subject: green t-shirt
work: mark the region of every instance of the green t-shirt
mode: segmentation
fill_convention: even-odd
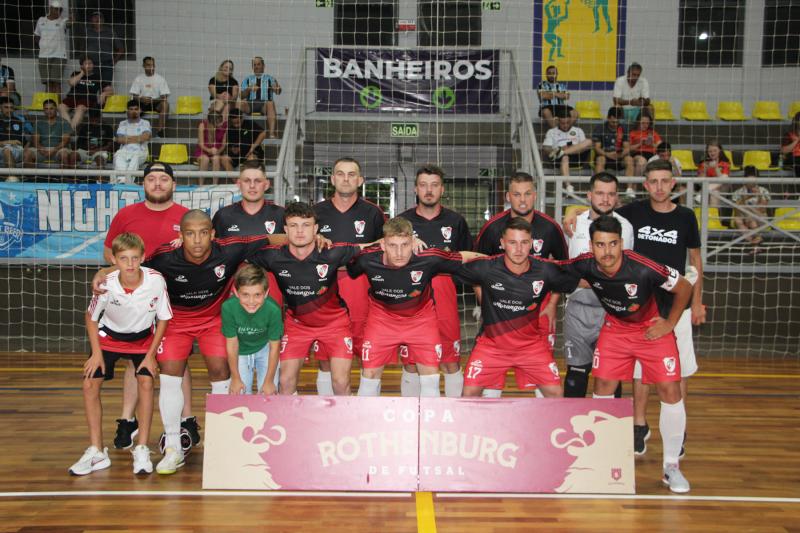
[[[274,300],[268,297],[260,309],[254,313],[249,313],[242,307],[238,298],[234,296],[223,302],[221,314],[222,322],[222,333],[227,338],[239,337],[239,355],[250,355],[256,353],[265,347],[269,341],[275,341],[280,340],[283,334],[283,325],[280,308]]]

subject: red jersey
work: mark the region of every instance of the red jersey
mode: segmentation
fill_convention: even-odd
[[[113,219],[110,226],[104,243],[104,247],[111,248],[114,237],[122,233],[129,232],[137,234],[143,239],[145,246],[145,257],[151,256],[159,246],[172,241],[178,237],[180,229],[180,220],[189,209],[179,204],[175,203],[167,209],[162,211],[156,211],[148,208],[144,202],[139,202],[121,209]]]
[[[786,146],[797,140],[800,136],[794,131],[789,131],[784,137],[781,146]],[[800,143],[797,143],[791,153],[794,157],[800,157]]]
[[[646,130],[636,129],[629,132],[630,144],[632,146],[642,143],[635,150],[639,152],[655,155],[657,146],[663,141],[660,136],[656,131],[652,129]]]
[[[708,167],[705,161],[701,162],[698,167],[698,176],[703,177],[715,177],[721,175],[725,175],[730,176],[730,164],[721,160],[717,162],[716,171],[715,171],[714,167]]]

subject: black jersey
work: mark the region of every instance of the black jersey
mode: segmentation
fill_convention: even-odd
[[[442,207],[439,214],[432,219],[428,219],[418,214],[415,208],[411,208],[398,215],[408,220],[412,223],[415,236],[424,242],[430,247],[451,251],[465,251],[472,250],[473,242],[466,220],[459,214],[449,209]]]
[[[568,259],[568,247],[562,229],[556,221],[544,213],[534,210],[534,215],[531,223],[533,240],[532,255],[543,258],[552,258],[560,260]],[[477,238],[475,251],[488,255],[503,254],[500,244],[500,240],[507,221],[511,216],[511,210],[509,209],[495,216],[484,225]]]
[[[480,285],[482,289],[481,309],[483,322],[481,335],[491,338],[502,338],[510,343],[508,348],[513,348],[514,344],[525,345],[530,343],[530,335],[541,334],[538,329],[538,318],[542,302],[550,292],[568,293],[574,291],[580,279],[576,275],[566,272],[556,263],[530,255],[530,268],[522,274],[515,274],[506,267],[504,254],[495,256],[475,259],[464,264],[456,275],[456,279],[472,285]]]
[[[336,208],[331,200],[322,201],[314,206],[319,228],[319,233],[334,242],[351,243],[368,243],[373,242],[381,238],[384,221],[384,213],[380,207],[366,200],[359,198],[352,207],[343,213]]]
[[[346,266],[351,277],[356,277],[362,273],[366,274],[370,285],[369,294],[373,301],[379,304],[388,311],[405,316],[413,316],[432,300],[431,280],[438,273],[455,273],[461,265],[461,254],[431,248],[412,256],[407,266],[397,268],[385,265],[383,261],[384,252],[378,247],[367,248]]]
[[[562,263],[566,270],[586,280],[608,314],[624,322],[644,324],[659,314],[656,303],[656,294],[662,291],[668,291],[675,287],[681,275],[677,270],[669,266],[658,263],[640,254],[630,250],[624,250],[621,268],[611,277],[600,271],[592,253],[583,254],[571,260]]]
[[[337,269],[349,263],[360,251],[359,246],[344,244],[336,244],[322,251],[315,249],[306,259],[300,260],[291,253],[288,245],[265,247],[250,256],[249,261],[272,272],[284,297],[290,317],[308,326],[323,326],[331,322],[333,318],[346,312],[338,293]]]
[[[268,244],[268,239],[265,235],[214,240],[211,244],[211,254],[200,266],[185,259],[183,247],[173,249],[169,246],[160,246],[143,265],[156,270],[162,274],[166,282],[171,304],[175,313],[175,318],[183,317],[200,323],[219,315],[222,303],[229,295],[233,277],[239,266],[249,255]]]
[[[245,211],[241,202],[237,202],[219,209],[214,216],[212,221],[216,239],[238,236],[245,236],[284,233],[284,208],[278,205],[266,202],[258,212],[251,215]]]

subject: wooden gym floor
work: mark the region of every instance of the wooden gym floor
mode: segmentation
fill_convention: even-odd
[[[690,380],[687,454],[681,466],[693,486],[689,495],[678,498],[660,484],[661,446],[657,429],[659,401],[653,397],[648,418],[653,431],[646,455],[637,459],[637,495],[628,497],[462,494],[237,493],[201,491],[202,450],[190,454],[186,467],[173,476],[132,477],[130,453],[111,449],[112,468],[83,477],[71,477],[66,471],[88,446],[80,390],[80,357],[7,354],[0,375],[0,533],[175,531],[180,533],[258,531],[438,532],[595,531],[800,531],[800,367],[798,360],[755,360],[742,357],[719,361],[701,361],[701,372]],[[111,441],[120,406],[121,381],[119,377],[104,387],[106,442]],[[206,379],[199,358],[193,361],[195,412],[201,416]],[[383,392],[398,393],[398,373],[387,375]],[[303,374],[302,393],[312,393],[314,375],[310,371]],[[154,418],[154,434],[162,430],[157,412]]]

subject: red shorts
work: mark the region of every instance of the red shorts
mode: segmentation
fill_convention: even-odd
[[[157,361],[180,360],[187,360],[191,354],[193,342],[197,340],[201,354],[207,357],[227,357],[226,346],[226,340],[221,331],[221,317],[217,316],[210,321],[196,326],[185,324],[177,324],[171,320],[157,350]]]
[[[364,331],[369,309],[369,282],[365,274],[355,278],[350,278],[346,271],[340,270],[338,274],[339,296],[344,301],[347,306],[351,324],[351,331],[353,335],[354,350],[359,353],[364,337]]]
[[[455,285],[450,276],[438,275],[433,278],[432,284],[434,295],[436,316],[439,328],[439,332],[442,345],[442,352],[441,363],[460,363],[460,322]],[[407,349],[401,348],[400,354],[403,364],[416,364]]]
[[[381,367],[396,362],[398,351],[402,345],[401,355],[408,353],[408,358],[425,366],[438,367],[441,359],[442,349],[433,305],[430,301],[420,312],[413,316],[405,316],[390,314],[377,304],[371,305],[365,328],[365,332],[361,352],[362,367],[367,368]],[[403,364],[409,364],[404,357]]]
[[[554,361],[551,348],[544,337],[532,338],[530,345],[523,350],[517,349],[512,350],[500,347],[496,341],[479,336],[468,361],[464,375],[464,385],[493,389],[504,389],[506,371],[512,367],[515,371],[517,386],[520,390],[535,388],[539,385],[560,385],[561,382],[557,365]]]
[[[331,357],[353,359],[353,342],[350,330],[350,322],[346,315],[342,315],[342,318],[324,326],[316,327],[305,325],[287,316],[284,326],[284,334],[281,340],[280,360],[297,359],[305,359],[313,345],[313,352],[316,360],[329,360]]]
[[[592,373],[595,377],[610,380],[630,381],[633,376],[634,363],[639,360],[642,368],[642,383],[650,383],[680,381],[681,377],[680,361],[675,336],[671,333],[655,340],[646,340],[645,335],[646,327],[621,323],[607,316],[601,329],[594,354]]]

